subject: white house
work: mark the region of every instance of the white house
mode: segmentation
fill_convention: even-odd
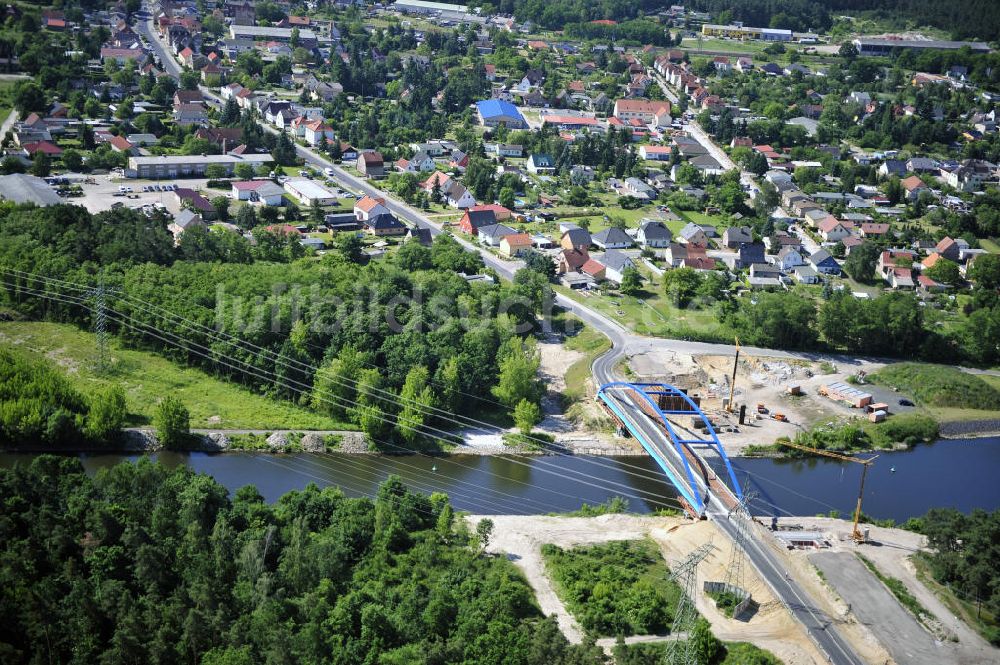
[[[305,179],[299,180],[289,180],[284,183],[285,191],[293,198],[305,205],[311,206],[315,204],[321,205],[332,205],[336,203],[336,197],[334,193],[325,187],[312,180]]]
[[[527,169],[530,173],[537,174],[550,174],[555,172],[555,162],[550,156],[542,154],[531,154],[527,161]]]
[[[324,138],[329,143],[335,139],[335,134],[333,128],[321,119],[315,119],[304,124],[304,139],[312,146],[316,146],[321,144]]]
[[[370,196],[365,196],[356,202],[353,210],[355,216],[358,221],[365,221],[383,214],[390,214],[391,212],[385,204],[385,200],[381,198],[374,198]]]
[[[465,209],[475,206],[477,202],[471,192],[460,183],[453,179],[442,189],[441,193],[448,205],[454,208],[461,209]]]
[[[596,233],[592,235],[591,240],[592,244],[604,250],[617,249],[623,249],[632,246],[633,242],[631,238],[623,229],[616,227],[609,227],[609,228]]]
[[[270,180],[252,180],[232,182],[232,199],[237,200],[258,203],[268,206],[280,206],[283,202],[284,189]]]
[[[672,234],[669,228],[661,222],[656,220],[642,220],[636,235],[636,239],[641,246],[649,248],[665,248],[670,245],[672,238]]]
[[[775,260],[775,265],[783,271],[789,271],[800,266],[805,265],[805,260],[800,252],[795,247],[784,247],[778,254]]]
[[[618,250],[610,249],[599,259],[599,263],[605,266],[605,278],[610,281],[621,284],[625,270],[635,267],[633,261],[625,254]]]

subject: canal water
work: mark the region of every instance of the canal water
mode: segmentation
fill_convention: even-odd
[[[183,465],[212,476],[232,491],[252,483],[268,501],[313,482],[320,486],[336,485],[350,496],[372,496],[381,482],[390,474],[397,474],[414,490],[429,493],[437,491],[449,494],[456,508],[476,513],[531,514],[575,510],[584,503],[597,504],[617,495],[627,498],[632,511],[643,512],[676,505],[675,492],[651,457],[612,458],[575,456],[517,457],[464,456],[442,457],[413,456],[397,457],[309,454],[273,455],[249,453],[214,454],[161,452],[151,456],[169,466]],[[962,511],[1000,509],[1000,438],[961,440],[945,440],[904,451],[881,454],[868,473],[864,502],[865,514],[900,521],[923,514],[931,507],[952,507]],[[739,482],[759,493],[753,511],[760,515],[812,515],[836,510],[846,516],[854,509],[859,485],[861,466],[823,458],[792,460],[734,458],[733,463]],[[79,456],[89,473],[125,460],[138,460],[138,455],[86,455]],[[0,454],[0,466],[9,466],[30,456],[18,454]]]

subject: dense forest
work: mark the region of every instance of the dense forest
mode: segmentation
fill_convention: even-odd
[[[413,665],[455,663],[510,665],[579,665],[604,662],[603,651],[592,645],[569,646],[553,620],[542,618],[527,584],[506,559],[481,555],[481,543],[455,515],[445,495],[414,495],[392,476],[381,486],[374,500],[348,498],[334,488],[294,491],[268,506],[253,486],[241,488],[232,499],[214,479],[183,468],[171,470],[147,460],[120,464],[89,478],[76,459],[43,456],[26,465],[0,471],[0,491],[5,503],[0,522],[0,661],[7,663],[177,663],[223,665],[304,663]]]
[[[538,403],[542,390],[535,377],[539,361],[531,339],[524,339],[552,294],[545,275],[524,269],[510,284],[471,284],[457,273],[482,270],[482,258],[465,250],[450,236],[438,236],[432,248],[406,242],[389,261],[367,263],[351,236],[324,257],[305,256],[298,241],[281,235],[255,232],[254,241],[226,232],[185,233],[178,248],[165,229],[165,220],[119,209],[93,216],[80,207],[56,206],[44,209],[8,206],[0,208],[0,269],[3,279],[0,302],[21,315],[90,325],[94,307],[92,288],[103,278],[108,294],[108,326],[129,345],[155,350],[179,362],[197,366],[277,398],[293,400],[340,419],[351,418],[380,446],[433,447],[449,424],[431,417],[435,407],[454,414],[461,404],[476,399],[482,410],[511,411],[522,401]],[[38,274],[65,282],[39,281]]]
[[[971,611],[983,621],[985,637],[995,645],[1000,645],[1000,571],[996,564],[1000,554],[1000,509],[989,512],[977,509],[968,516],[948,507],[930,510],[924,517],[909,521],[906,526],[927,536],[932,553],[919,555],[929,564],[930,572],[937,581],[945,585],[962,600],[970,604]]]

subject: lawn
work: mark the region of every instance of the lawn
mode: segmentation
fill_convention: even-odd
[[[7,119],[13,107],[13,89],[18,81],[12,80],[0,80],[0,123]]]
[[[661,337],[692,337],[700,339],[715,339],[727,336],[726,328],[718,321],[717,313],[711,309],[681,309],[674,306],[662,293],[657,284],[647,284],[647,288],[639,297],[618,295],[603,295],[598,292],[583,293],[560,286],[554,287],[557,291],[597,310],[609,317],[622,323],[637,333]]]
[[[995,417],[1000,408],[1000,381],[997,377],[972,375],[952,367],[914,363],[897,363],[886,367],[868,377],[873,382],[891,387],[909,395],[939,420],[959,420]]]
[[[287,402],[270,399],[233,384],[215,378],[199,369],[183,367],[153,353],[121,348],[113,339],[110,350],[112,368],[107,376],[99,376],[94,365],[97,354],[95,336],[72,325],[41,322],[1,322],[0,327],[0,345],[36,355],[43,354],[65,370],[67,377],[75,388],[86,394],[113,384],[121,385],[126,393],[131,425],[143,425],[149,423],[157,403],[164,396],[171,395],[180,399],[190,410],[192,428],[333,430],[357,428],[316,414]]]
[[[991,239],[980,239],[980,246],[989,252],[994,253],[1000,253],[1000,242],[996,239],[989,238]]]

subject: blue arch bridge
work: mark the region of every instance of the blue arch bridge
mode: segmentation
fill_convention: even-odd
[[[627,433],[636,439],[658,464],[679,493],[683,508],[696,518],[705,517],[707,512],[728,513],[743,499],[743,492],[729,459],[709,419],[701,409],[699,403],[684,391],[671,385],[662,383],[634,383],[615,381],[600,386],[596,398],[617,423],[621,433]],[[709,463],[704,453],[719,457],[718,472]]]

